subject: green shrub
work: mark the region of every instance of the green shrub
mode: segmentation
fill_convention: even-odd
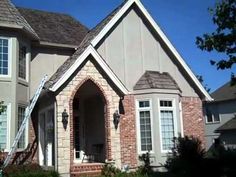
[[[107,177],[112,177],[120,175],[121,171],[121,170],[117,168],[112,164],[105,164],[105,166],[103,167],[101,175]]]
[[[139,167],[138,173],[140,173],[144,175],[147,175],[152,173],[153,172],[152,170],[150,158],[150,153],[148,152],[144,154],[143,153],[140,157],[139,155],[139,160],[144,163]]]
[[[221,170],[224,175],[228,177],[235,177],[236,175],[236,149],[227,149],[226,151],[225,149],[219,158],[220,163],[221,167],[222,170]]]
[[[205,155],[205,151],[202,147],[201,142],[200,140],[194,137],[190,137],[184,136],[186,137],[182,137],[176,138],[174,140],[174,147],[166,162],[165,166],[171,173],[176,175],[178,177],[196,177],[200,176],[203,172],[202,170],[201,172],[204,157]]]
[[[53,171],[46,171],[41,168],[38,164],[29,164],[27,165],[11,165],[7,166],[4,170],[4,176],[9,177],[59,177],[59,174],[57,172]]]

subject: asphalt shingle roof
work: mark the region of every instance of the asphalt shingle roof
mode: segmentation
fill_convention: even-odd
[[[123,3],[114,10],[105,18],[97,25],[92,29],[89,32],[79,46],[76,52],[70,57],[66,60],[64,64],[60,66],[56,72],[49,80],[45,85],[46,88],[49,88],[53,86],[61,77],[74,63],[76,60],[84,51],[91,43],[91,42],[101,31],[110,21],[119,11],[125,4],[126,2],[125,0]]]
[[[170,75],[169,73],[165,72],[161,73],[157,71],[146,71],[141,77],[135,85],[134,88],[134,90],[151,89],[167,89],[176,90],[180,90],[179,87],[175,81]]]
[[[37,38],[37,34],[35,32],[29,24],[25,19],[19,12],[15,6],[9,1],[11,0],[0,0],[0,24],[5,25],[3,26],[13,25],[21,27],[26,31],[32,35],[36,38]]]
[[[236,85],[232,86],[231,86],[230,82],[231,83],[230,81],[228,82],[221,87],[214,91],[211,95],[214,99],[214,101],[223,101],[236,99]]]
[[[236,117],[233,118],[221,126],[215,130],[215,132],[219,132],[232,130],[236,130]]]
[[[83,25],[72,17],[68,15],[64,14],[49,12],[39,10],[29,9],[17,7],[17,8],[22,15],[27,21],[35,31],[39,37],[40,41],[59,44],[63,44],[77,46],[80,44],[88,32],[88,28]]]

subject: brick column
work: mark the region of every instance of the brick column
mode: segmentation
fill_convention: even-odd
[[[121,144],[121,157],[122,165],[128,165],[132,168],[133,166],[133,168],[137,166],[137,160],[138,154],[137,156],[136,132],[136,128],[135,109],[134,96],[132,95],[126,95],[122,103],[124,107],[125,113],[126,114],[122,115],[120,124],[120,128],[121,134],[120,132]]]
[[[202,141],[203,145],[205,145],[204,132],[204,122],[202,106],[202,102],[200,98],[196,97],[182,97],[182,105],[183,117],[183,121],[184,135],[197,137],[198,138]]]

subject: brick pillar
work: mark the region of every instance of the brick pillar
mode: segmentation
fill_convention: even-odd
[[[205,145],[204,132],[204,122],[202,106],[202,102],[200,98],[196,97],[182,97],[182,101],[183,119],[184,135],[197,137],[198,138],[201,140],[204,145]]]
[[[121,157],[122,165],[126,164],[130,166],[131,167],[136,167],[138,162],[137,161],[137,156],[136,133],[136,128],[135,113],[135,109],[134,96],[132,95],[126,95],[124,99],[122,103],[123,103],[123,105],[125,113],[121,118],[120,126],[121,152]]]

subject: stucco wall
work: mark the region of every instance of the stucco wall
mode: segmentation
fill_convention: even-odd
[[[47,74],[49,79],[53,74],[54,74],[59,67],[60,66],[64,63],[67,58],[73,54],[74,50],[64,49],[49,48],[36,46],[37,47],[32,47],[32,53],[30,77],[30,94],[32,97],[34,93],[44,75]]]
[[[0,86],[1,90],[0,95],[0,101],[4,101],[5,106],[6,105],[10,105],[10,109],[11,109],[9,116],[10,121],[10,125],[8,125],[8,138],[9,142],[8,144],[8,148],[10,148],[15,137],[17,126],[18,109],[18,105],[27,105],[27,104],[29,100],[29,96],[28,91],[29,91],[28,84],[29,86],[28,80],[26,81],[21,81],[18,77],[18,73],[19,51],[19,44],[23,44],[27,49],[27,60],[29,61],[30,59],[30,50],[29,41],[28,41],[26,36],[20,34],[10,30],[5,30],[7,31],[0,31],[0,37],[4,37],[9,39],[9,59],[10,61],[9,66],[9,70],[8,70],[10,74],[9,77],[0,76]],[[27,62],[26,67],[28,70],[29,68],[29,62]]]
[[[125,85],[128,89],[132,91],[135,84],[142,75],[146,70],[150,70],[164,72],[169,72],[171,76],[175,79],[178,84],[183,92],[183,96],[198,96],[184,76],[182,71],[177,67],[168,54],[169,50],[168,52],[162,45],[164,45],[159,41],[157,36],[154,36],[152,32],[149,29],[151,28],[144,21],[139,13],[135,10],[131,9],[114,28],[110,32],[97,47],[97,50],[106,61],[112,69]]]

